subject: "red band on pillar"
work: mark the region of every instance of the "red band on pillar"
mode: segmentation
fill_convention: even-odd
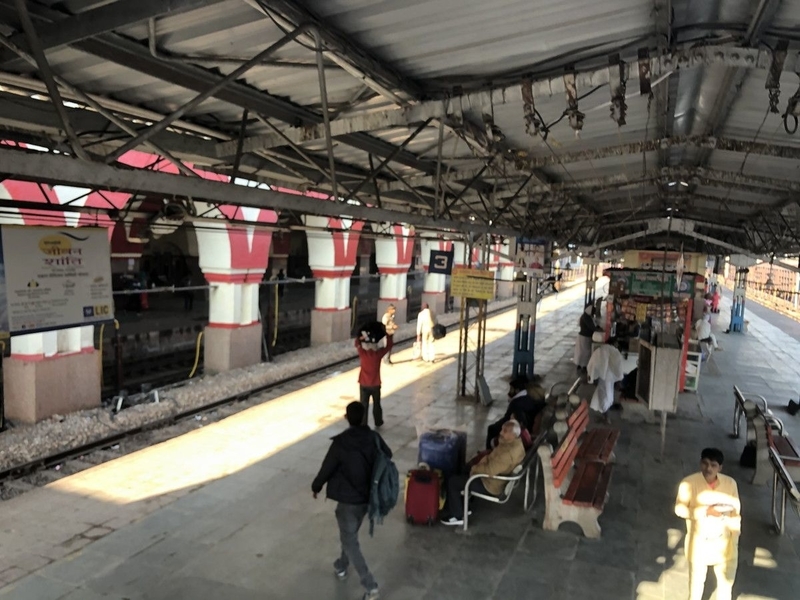
[[[312,272],[315,278],[330,278],[334,279],[343,278],[349,278],[353,267],[350,267],[349,270],[337,270],[317,269],[313,269]]]
[[[260,321],[254,321],[254,322],[247,324],[221,323],[209,322],[208,327],[218,329],[240,329],[249,327],[253,327],[261,324]]]
[[[410,264],[405,266],[391,267],[379,267],[378,270],[381,275],[398,274],[402,274],[407,273],[410,266]]]
[[[204,273],[204,277],[208,283],[221,283],[242,284],[247,282],[248,274],[243,273],[241,274],[233,274],[211,273]]]

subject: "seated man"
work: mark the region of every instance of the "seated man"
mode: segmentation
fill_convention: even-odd
[[[711,320],[710,314],[707,313],[695,323],[695,329],[698,341],[708,343],[713,350],[722,350],[718,345],[715,335],[711,332],[710,318]]]
[[[521,427],[517,421],[507,421],[501,428],[499,443],[495,448],[470,469],[470,475],[452,475],[447,483],[447,497],[445,510],[449,512],[450,516],[441,518],[444,525],[463,525],[463,497],[462,493],[470,477],[477,474],[498,475],[508,475],[522,462],[525,456],[525,451],[520,437]],[[501,494],[506,485],[505,481],[486,478],[481,478],[473,481],[470,485],[470,491],[496,496]]]
[[[524,375],[514,378],[510,383],[510,387],[508,395],[511,399],[506,412],[502,418],[488,427],[487,430],[486,449],[491,449],[493,440],[498,436],[503,425],[510,420],[515,413],[522,417],[521,424],[523,428],[529,429],[539,412],[540,412],[547,406],[543,400],[537,400],[530,396],[527,390],[528,380]]]
[[[521,430],[520,439],[526,452],[532,447],[533,443],[531,434],[521,422],[521,419],[515,414],[513,418],[507,423],[519,423]],[[466,465],[470,468],[477,464],[486,456],[493,451],[493,449],[497,447],[500,441],[500,437],[498,435],[492,442],[492,448],[487,450],[483,450],[477,453]]]

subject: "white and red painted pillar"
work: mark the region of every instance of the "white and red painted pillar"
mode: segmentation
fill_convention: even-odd
[[[396,307],[395,321],[398,325],[408,322],[407,307],[408,302],[407,291],[408,271],[413,261],[414,239],[414,229],[402,224],[383,223],[376,227],[379,236],[375,240],[376,261],[380,275],[380,294],[377,307],[377,313],[379,320],[391,303]]]
[[[303,218],[304,224],[310,228],[306,233],[310,267],[317,280],[315,290],[315,305],[311,317],[311,346],[349,339],[351,330],[350,278],[354,270],[361,231],[364,223],[347,219],[306,215]]]
[[[499,252],[506,256],[498,256],[499,261],[497,267],[497,296],[500,298],[511,298],[514,294],[514,263],[513,259],[507,257],[515,257],[516,248],[516,244],[515,240],[509,238],[499,246]]]
[[[420,237],[422,267],[425,272],[424,286],[421,300],[422,304],[428,304],[435,314],[444,314],[446,306],[446,274],[429,273],[430,251],[449,251],[452,247],[452,242],[436,238],[428,238]]]
[[[94,326],[82,326],[47,332],[20,335],[11,338],[11,355],[4,363],[5,416],[10,420],[27,423],[34,423],[56,414],[63,414],[99,406],[101,399],[101,382],[98,357],[94,347]]]
[[[205,330],[204,353],[204,371],[211,374],[258,364],[261,360],[262,325],[259,316],[259,286],[267,267],[272,236],[272,231],[258,226],[277,222],[277,213],[264,209],[222,206],[219,210],[232,220],[249,221],[255,225],[236,225],[206,221],[195,224],[199,253],[199,266],[211,288],[209,294],[209,323]]]
[[[11,356],[3,362],[5,417],[18,422],[33,423],[57,414],[98,407],[101,402],[101,362],[94,348],[94,326],[80,326],[45,332],[27,334],[11,337]],[[16,199],[53,205],[68,204],[75,206],[107,208],[111,205],[117,208],[123,208],[131,195],[112,192],[100,193],[89,189],[66,186],[52,186],[9,179],[0,183],[0,198],[8,200]],[[56,210],[10,209],[0,219],[1,224],[64,227],[93,226],[108,227],[110,239],[112,221],[104,214],[72,213]]]

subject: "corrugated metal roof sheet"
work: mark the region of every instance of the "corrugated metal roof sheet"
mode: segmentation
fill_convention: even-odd
[[[621,42],[652,33],[652,0],[608,0],[593,2],[549,0],[534,2],[526,0],[380,0],[326,0],[312,6],[327,21],[338,27],[410,76],[424,78],[464,75],[484,75],[517,69],[587,47],[606,46],[610,51]]]
[[[657,94],[669,85],[673,98],[665,129],[661,128],[656,102],[638,94],[638,81],[628,83],[627,123],[620,128],[609,116],[610,88],[578,89],[580,110],[586,115],[583,129],[577,137],[565,118],[551,127],[546,142],[526,132],[522,102],[482,108],[504,137],[502,144],[478,150],[452,134],[450,128],[460,126],[456,117],[446,128],[443,171],[479,169],[492,154],[511,148],[507,161],[496,157],[495,162],[511,172],[526,157],[548,160],[542,170],[555,184],[625,175],[633,181],[644,171],[665,170],[656,180],[607,190],[579,190],[583,202],[596,202],[600,210],[656,211],[669,202],[686,202],[692,193],[677,194],[664,185],[672,170],[698,166],[746,176],[800,183],[799,161],[677,145],[661,151],[559,163],[564,155],[679,135],[696,135],[707,132],[719,138],[775,144],[800,151],[800,135],[786,134],[781,117],[768,112],[765,69],[749,73],[738,92],[725,86],[733,70],[717,65],[675,72],[656,89]],[[300,2],[374,58],[434,95],[447,90],[457,96],[456,84],[475,90],[508,79],[519,86],[521,73],[537,72],[571,60],[580,67],[606,65],[608,53],[623,50],[624,59],[634,62],[638,46],[655,47],[656,18],[652,0],[605,0],[601,3],[564,0],[328,0]],[[236,58],[246,60],[282,38],[284,31],[249,3],[238,0],[221,0],[204,7],[157,18],[154,24],[157,52],[224,75],[234,71]],[[47,52],[54,70],[85,90],[167,115],[198,93],[151,76],[131,64],[117,64],[74,48],[62,47]],[[320,94],[313,49],[292,42],[239,80],[252,88],[320,114]],[[747,28],[757,3],[746,0],[672,1],[673,43],[718,43],[720,34],[736,41]],[[328,62],[326,79],[331,107],[353,116],[394,106],[393,101],[364,88],[366,80]],[[774,192],[757,188],[758,181],[739,188],[726,184],[692,186],[698,211],[712,212],[720,202],[731,201],[731,211],[738,216],[757,206],[774,204]],[[428,173],[437,156],[438,124],[436,120],[407,145],[405,162],[390,165],[400,176],[426,180],[412,165],[414,156],[421,157]],[[243,107],[213,98],[194,109],[187,117],[235,136]],[[795,36],[800,24],[800,0],[784,0],[764,31]],[[369,171],[369,153],[339,139],[334,141],[334,157],[352,170]],[[559,120],[567,106],[563,94],[535,98],[536,108],[547,124]],[[414,128],[415,124],[367,132],[387,149],[402,144]],[[110,0],[45,0],[38,4],[75,13],[114,3]],[[149,34],[147,21],[141,21],[114,32],[146,50]],[[487,185],[498,184],[500,196],[509,194],[526,174],[500,177],[490,169],[484,174]],[[781,74],[781,112],[800,81],[794,73]],[[300,144],[311,155],[326,163],[324,139]],[[254,119],[247,127],[248,138],[272,132]],[[732,97],[729,113],[714,126],[720,101]],[[480,128],[486,115],[472,111],[465,116]],[[35,69],[14,61],[16,72],[35,75]],[[269,174],[299,179],[270,165]],[[356,97],[367,99],[347,109],[346,105]],[[283,129],[297,123],[275,123]],[[392,180],[385,172],[379,179]]]

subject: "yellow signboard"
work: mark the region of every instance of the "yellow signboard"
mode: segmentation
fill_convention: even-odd
[[[636,307],[636,322],[642,323],[646,321],[647,316],[648,304],[644,303],[638,303]]]
[[[451,281],[451,295],[461,297],[483,300],[490,300],[494,298],[495,291],[494,286],[494,272],[486,270],[482,270],[463,268],[454,268],[452,272]]]

